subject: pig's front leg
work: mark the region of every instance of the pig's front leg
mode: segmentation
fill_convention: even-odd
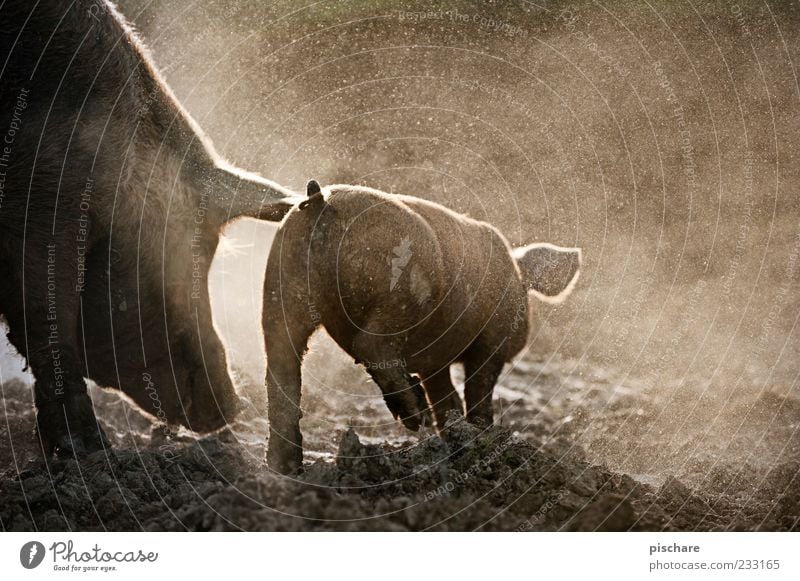
[[[268,401],[268,418],[270,431],[267,455],[267,461],[270,468],[282,474],[292,474],[302,467],[303,447],[299,422],[302,416],[300,405],[301,393],[301,366],[309,338],[315,328],[308,320],[285,304],[280,307],[265,301],[263,325],[266,344],[267,364],[266,381]]]

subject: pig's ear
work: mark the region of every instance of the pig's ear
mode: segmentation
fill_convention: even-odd
[[[553,303],[558,303],[564,300],[570,293],[578,280],[582,258],[581,250],[577,248],[565,248],[545,243],[539,243],[513,249],[512,254],[518,264],[523,282],[528,290],[533,292],[537,297],[546,302]]]
[[[320,185],[316,180],[310,180],[307,184],[307,199],[301,202],[298,207],[301,211],[309,206],[324,203],[324,200]]]

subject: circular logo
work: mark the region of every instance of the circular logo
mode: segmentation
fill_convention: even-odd
[[[33,569],[40,565],[45,556],[45,548],[43,544],[37,541],[32,541],[24,544],[20,551],[20,561],[23,567],[27,569]]]

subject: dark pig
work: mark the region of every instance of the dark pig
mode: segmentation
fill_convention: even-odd
[[[212,323],[207,278],[223,224],[241,215],[277,221],[296,201],[291,192],[259,176],[238,170],[221,160],[206,137],[167,87],[128,23],[111,3],[102,0],[42,1],[12,0],[0,3],[0,257],[0,310],[10,329],[8,337],[34,373],[38,431],[45,453],[80,453],[106,447],[106,440],[96,421],[84,378],[122,390],[149,414],[203,433],[223,426],[236,411],[239,403],[227,370],[224,349]]]

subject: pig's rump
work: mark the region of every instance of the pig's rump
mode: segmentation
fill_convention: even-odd
[[[438,205],[416,198],[386,194],[365,188],[332,186],[323,215],[329,214],[333,219],[316,221],[309,255],[311,272],[328,273],[319,278],[317,302],[329,302],[333,296],[339,301],[338,316],[326,316],[324,324],[334,339],[344,346],[358,331],[386,338],[395,337],[409,370],[422,372],[433,366],[440,368],[442,361],[453,361],[485,330],[492,319],[502,315],[504,301],[519,301],[524,308],[525,298],[520,292],[518,273],[504,238],[490,225],[458,215]]]

